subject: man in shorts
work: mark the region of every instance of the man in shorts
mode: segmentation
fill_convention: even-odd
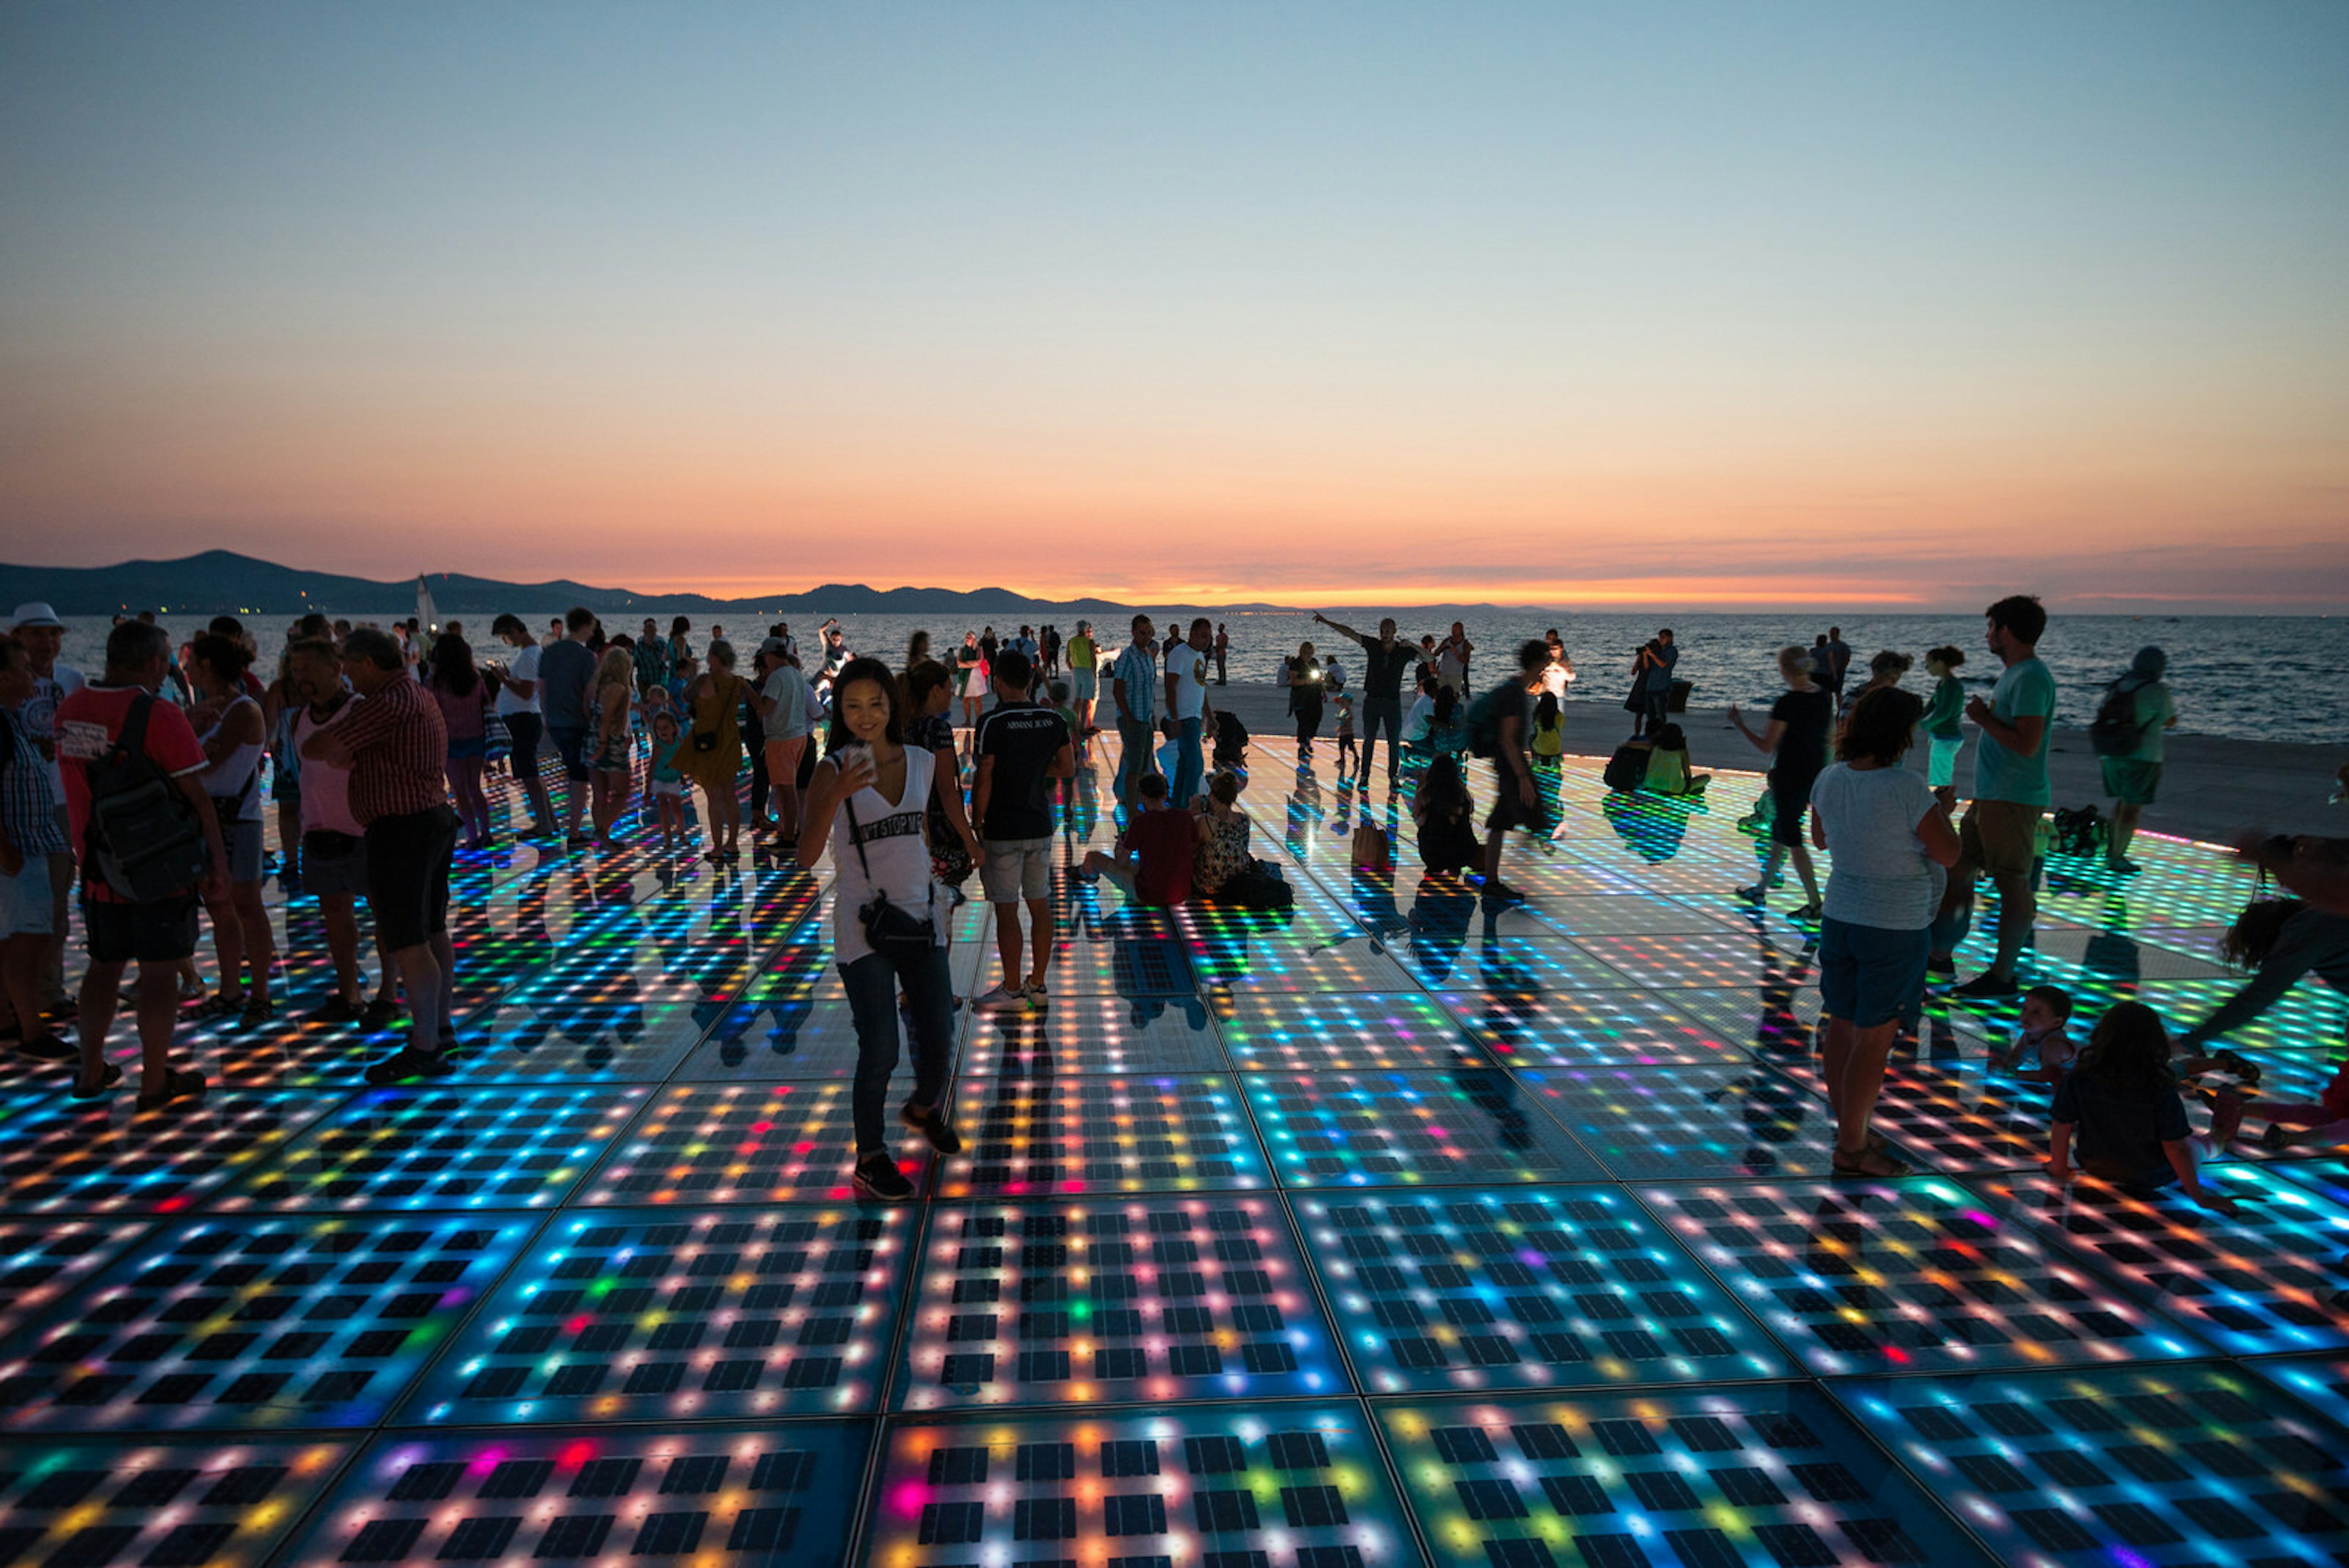
[[[2008,1000],[2021,994],[2014,971],[2036,912],[2031,880],[2040,820],[2052,800],[2047,762],[2057,691],[2052,674],[2034,653],[2048,618],[2036,597],[2017,595],[1994,603],[1986,609],[1986,643],[2006,666],[1989,700],[1971,697],[1964,711],[1982,730],[1971,802],[1960,826],[1961,856],[1951,871],[1934,932],[1928,972],[1946,976],[1954,973],[1953,951],[1971,929],[1976,877],[1991,876],[2001,898],[1996,958],[1986,971],[1955,989],[1956,996],[1978,1000]]]
[[[210,763],[185,715],[176,705],[155,698],[170,658],[170,639],[159,627],[134,621],[114,628],[108,638],[105,677],[67,695],[56,709],[56,731],[73,845],[94,846],[88,771],[122,736],[127,722],[146,698],[143,754],[150,766],[181,790],[207,842],[209,867],[198,884],[154,900],[134,901],[109,885],[93,854],[83,857],[81,905],[88,957],[79,999],[80,1070],[73,1092],[77,1098],[99,1098],[120,1071],[106,1061],[105,1044],[118,1005],[124,968],[138,963],[137,1017],[143,1054],[139,1105],[150,1109],[203,1094],[204,1079],[173,1065],[171,1052],[178,1015],[177,971],[196,949],[198,898],[224,901],[230,890],[226,847],[210,799],[198,780]]]
[[[541,649],[537,690],[546,732],[563,763],[566,783],[564,824],[566,846],[574,849],[594,842],[581,828],[583,813],[589,795],[592,776],[585,749],[588,729],[588,700],[598,657],[587,647],[597,624],[593,611],[575,606],[564,617],[565,636]]]
[[[980,867],[983,889],[994,910],[1003,981],[973,1002],[982,1011],[1044,1010],[1048,1004],[1047,976],[1054,940],[1050,885],[1053,819],[1050,795],[1051,781],[1072,777],[1075,763],[1068,723],[1059,713],[1030,700],[1033,670],[1025,653],[1007,649],[997,657],[992,678],[998,705],[980,718],[974,740],[976,764],[970,812],[985,852]],[[1030,910],[1033,968],[1023,973],[1019,903]]]
[[[398,643],[385,634],[361,628],[344,645],[343,673],[360,700],[302,743],[303,758],[350,769],[348,805],[362,828],[368,901],[382,946],[388,950],[408,997],[412,1024],[408,1044],[365,1070],[367,1083],[379,1085],[446,1076],[452,1069],[446,1054],[456,1044],[452,1014],[454,955],[447,927],[450,875],[459,821],[447,801],[445,779],[446,730],[438,702],[405,672]]]
[[[1495,802],[1487,818],[1483,896],[1490,901],[1524,903],[1524,895],[1501,881],[1499,871],[1505,833],[1513,827],[1523,827],[1537,836],[1547,831],[1547,817],[1528,753],[1531,728],[1528,718],[1548,661],[1547,645],[1537,639],[1520,644],[1517,701],[1503,703],[1498,718],[1495,754],[1496,790]]]

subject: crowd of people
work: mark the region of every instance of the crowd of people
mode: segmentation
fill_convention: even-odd
[[[384,1085],[445,1078],[458,1047],[449,900],[455,857],[495,843],[487,776],[510,766],[518,799],[512,832],[559,854],[609,849],[629,836],[673,855],[690,847],[689,799],[704,857],[720,867],[741,858],[743,829],[836,871],[835,954],[861,1044],[854,1099],[859,1189],[882,1199],[906,1194],[886,1145],[885,1102],[905,1016],[916,1076],[899,1118],[944,1151],[959,1146],[942,1100],[954,1010],[1042,1014],[1051,1004],[1054,831],[1104,719],[1116,732],[1121,834],[1078,869],[1143,907],[1285,899],[1277,872],[1251,857],[1243,726],[1217,708],[1231,641],[1209,618],[1133,617],[1124,648],[1104,649],[1091,625],[972,630],[942,659],[917,632],[898,661],[853,653],[837,621],[820,626],[805,660],[787,623],[771,625],[744,658],[715,625],[698,645],[686,617],[613,635],[584,607],[536,632],[518,615],[497,616],[479,653],[460,624],[360,625],[302,617],[274,670],[256,670],[254,637],[225,616],[176,649],[150,616],[119,619],[93,680],[62,661],[63,623],[42,604],[20,606],[0,647],[2,991],[18,1053],[74,1066],[72,1097],[105,1097],[122,1077],[105,1048],[120,1002],[134,1007],[144,1110],[200,1098],[204,1078],[174,1058],[184,1012],[232,1028],[264,1025],[286,1002],[265,880],[317,899],[333,981],[305,1018],[378,1033],[406,1025],[365,1078]],[[1965,695],[1959,647],[1928,649],[1929,700],[1902,687],[1912,659],[1887,650],[1846,696],[1851,653],[1837,629],[1778,655],[1783,691],[1758,728],[1733,706],[1731,724],[1768,758],[1758,904],[1791,862],[1819,937],[1823,1063],[1842,1175],[1899,1174],[1871,1119],[1889,1051],[1938,984],[1964,1002],[2020,1007],[2027,1042],[2017,1059],[2049,1085],[2057,1138],[2050,1167],[2201,1189],[2160,1085],[2205,1073],[2234,1074],[2214,1131],[2222,1143],[2255,1116],[2276,1137],[2349,1120],[2349,1081],[2307,1104],[2258,1096],[2256,1071],[2232,1052],[2171,1062],[2161,1020],[2116,1007],[2076,1052],[2063,1042],[2057,996],[2020,973],[2034,918],[2056,685],[2035,651],[2048,620],[2037,599],[2015,595],[1988,607],[1984,642],[2002,671],[1988,694]],[[1302,763],[1334,711],[1340,776],[1413,775],[1411,815],[1424,870],[1503,906],[1526,898],[1501,875],[1513,832],[1547,849],[1571,662],[1557,632],[1519,644],[1507,671],[1480,691],[1465,626],[1409,640],[1388,618],[1371,634],[1321,615],[1360,680],[1309,641],[1280,667]],[[2322,846],[2246,846],[2308,898],[2247,910],[2229,950],[2256,978],[2228,1007],[2179,1038],[2190,1052],[2247,1023],[2305,972],[2349,986],[2349,876]],[[2116,810],[2107,865],[2127,876],[2131,831],[2160,784],[2162,733],[2178,722],[2160,649],[2146,649],[2105,695],[2096,745]],[[1677,722],[1679,645],[1667,628],[1637,650],[1630,708],[1661,794],[1700,792]],[[945,967],[946,915],[972,875],[992,911],[1000,973],[973,998],[956,997]],[[1961,984],[1953,971],[1985,876],[2000,900],[1993,957]],[[78,996],[64,993],[63,941],[77,912],[88,956]],[[1967,810],[1953,815],[1959,749],[1970,722],[1978,737]],[[1489,763],[1494,795],[1478,831],[1470,759]],[[360,965],[363,904],[378,956],[372,992]],[[208,988],[194,960],[203,925],[215,960]],[[274,807],[281,848],[272,867],[263,828]],[[1811,851],[1832,854],[1823,886]]]

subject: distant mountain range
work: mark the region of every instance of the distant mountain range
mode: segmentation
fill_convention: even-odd
[[[386,613],[414,602],[415,580],[383,581],[297,569],[220,549],[172,561],[131,561],[104,567],[73,568],[0,564],[0,610],[28,600],[45,600],[64,616],[98,616],[148,609],[173,615],[233,613],[295,616],[314,608],[335,613]],[[574,604],[587,605],[609,622],[640,614],[874,615],[1113,616],[1130,607],[1099,597],[1050,602],[992,587],[966,591],[910,586],[881,590],[860,584],[826,584],[801,593],[724,600],[701,595],[650,595],[562,580],[521,585],[460,574],[427,574],[436,606],[444,614],[476,616],[509,610],[530,617],[560,613]],[[1234,611],[1281,609],[1266,603],[1219,607]]]

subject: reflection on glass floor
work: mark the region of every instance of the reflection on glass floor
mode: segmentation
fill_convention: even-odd
[[[275,1022],[193,1032],[212,1098],[174,1116],[66,1100],[61,1073],[0,1061],[0,1566],[659,1561],[1252,1568],[1985,1562],[2267,1564],[2349,1558],[2349,1165],[2338,1148],[2214,1163],[2239,1216],[2042,1180],[2048,1091],[1985,1064],[2014,1011],[1934,1002],[1891,1061],[1878,1122],[1910,1178],[1831,1180],[1814,929],[1733,897],[1755,873],[1751,777],[1725,774],[1700,806],[1609,795],[1582,762],[1555,773],[1563,836],[1507,851],[1529,905],[1501,910],[1415,865],[1406,802],[1265,754],[1243,800],[1297,898],[1288,912],[1143,911],[1067,872],[1116,834],[1106,742],[1061,835],[1050,1009],[956,1018],[957,1157],[896,1140],[916,1204],[859,1205],[847,1183],[854,1036],[830,960],[827,882],[763,853],[726,867],[632,848],[562,857],[510,843],[460,866],[460,1071],[429,1088],[366,1091],[356,1075],[385,1039],[300,1017],[328,985],[316,905],[270,886],[291,998]],[[2134,880],[2059,858],[2048,865],[2033,975],[2074,992],[2081,1031],[2124,997],[2191,1023],[2232,992],[2214,943],[2252,885],[2214,850],[2141,839]],[[2344,1049],[2342,999],[2310,981],[2235,1039],[2281,1097],[2311,1097]],[[957,984],[978,992],[998,978],[991,912],[969,903],[951,918]],[[1392,877],[1351,867],[1350,831],[1369,820],[1398,836]],[[1996,930],[1989,908],[1960,965],[1977,966]]]

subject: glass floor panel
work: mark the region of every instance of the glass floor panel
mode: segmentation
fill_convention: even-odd
[[[1380,1403],[1375,1410],[1412,1504],[1439,1563],[1462,1565],[1677,1564],[1683,1568],[1878,1563],[1985,1564],[1991,1560],[1942,1518],[1925,1491],[1819,1390],[1808,1385],[1760,1384],[1630,1393],[1578,1391],[1570,1397],[1534,1394]]]
[[[1281,1205],[1268,1195],[1220,1194],[1209,1197],[1106,1198],[1050,1203],[943,1205],[934,1210],[915,1314],[895,1399],[899,1409],[935,1409],[983,1404],[1152,1403],[1196,1398],[1321,1395],[1349,1387]]]
[[[127,1081],[95,1105],[66,1099],[67,1069],[0,1057],[0,1568],[275,1568],[293,1563],[758,1563],[988,1568],[1376,1568],[1434,1560],[1492,1568],[1824,1568],[1826,1563],[1968,1562],[2237,1568],[2349,1560],[2349,1169],[2340,1147],[2266,1151],[2255,1135],[2203,1168],[2237,1213],[2044,1181],[2048,1091],[1984,1067],[2016,1010],[1929,997],[1917,1039],[1895,1043],[1875,1125],[1914,1173],[1890,1181],[1831,1176],[1816,929],[1784,918],[1798,889],[1744,905],[1760,847],[1738,828],[1760,776],[1723,772],[1699,808],[1615,796],[1585,758],[1549,773],[1566,836],[1505,847],[1522,906],[1421,869],[1403,789],[1302,776],[1273,741],[1243,799],[1292,909],[1146,910],[1068,873],[1116,830],[1103,736],[1055,841],[1050,1007],[956,1018],[947,1096],[963,1149],[942,1157],[902,1120],[908,1052],[879,1098],[885,1139],[915,1195],[893,1206],[854,1189],[855,1034],[833,956],[833,878],[759,853],[720,867],[680,853],[508,844],[460,859],[454,908],[460,1052],[449,1080],[379,1091],[359,1076],[397,1038],[307,1018],[331,985],[316,901],[264,884],[285,949],[279,1016],[190,1024],[181,1058],[212,1079],[210,1097],[140,1114],[129,1022],[109,1043]],[[2135,879],[2053,856],[2027,974],[2070,989],[2081,1039],[2116,1000],[2143,1000],[2182,1031],[2238,992],[2213,945],[2254,884],[2223,851],[2141,835]],[[2230,1037],[2276,1098],[2310,1099],[2338,1071],[2349,1001],[2312,976]],[[978,898],[946,909],[950,979],[963,998],[997,977],[992,909]],[[1391,876],[1350,866],[1350,831],[1370,819],[1394,836]],[[1997,901],[1985,896],[1961,972],[1991,950]]]
[[[120,1563],[201,1568],[259,1568],[360,1446],[349,1437],[319,1436],[305,1438],[261,1438],[250,1440],[93,1439],[82,1437],[0,1441],[0,1563]]]
[[[389,1563],[440,1561],[833,1563],[843,1561],[856,1515],[843,1504],[861,1486],[873,1428],[866,1419],[762,1424],[755,1431],[728,1427],[550,1427],[518,1432],[393,1431],[379,1438],[355,1461],[281,1561],[290,1563]]]

